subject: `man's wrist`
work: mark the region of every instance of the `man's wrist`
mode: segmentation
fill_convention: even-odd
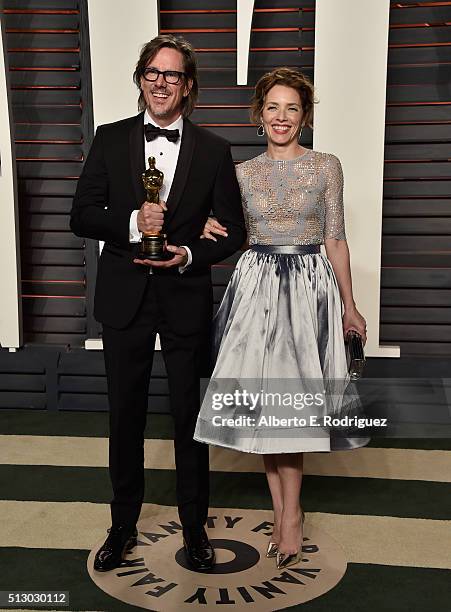
[[[192,264],[192,255],[191,251],[188,246],[183,245],[179,248],[185,249],[184,250],[186,254],[186,261],[184,257],[183,263],[179,266],[179,272],[182,273]]]
[[[140,210],[136,209],[131,212],[129,224],[129,243],[137,243],[141,241],[142,235],[138,227],[138,223],[137,219],[139,211]]]

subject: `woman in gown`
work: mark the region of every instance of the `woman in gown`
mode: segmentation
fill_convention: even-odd
[[[330,435],[323,429],[320,435],[301,434],[300,427],[294,426],[279,435],[264,426],[251,425],[246,428],[213,425],[213,416],[234,417],[250,414],[239,402],[212,409],[212,390],[232,390],[248,380],[265,387],[264,381],[293,382],[342,380],[345,385],[349,382],[343,336],[353,328],[366,340],[366,323],[354,303],[343,207],[343,176],[340,161],[335,155],[303,148],[299,143],[302,125],[312,125],[314,97],[313,85],[301,72],[287,68],[279,68],[263,76],[256,85],[251,108],[251,119],[259,124],[258,135],[266,135],[268,150],[255,158],[240,164],[237,169],[250,246],[240,258],[229,283],[214,322],[214,341],[217,358],[213,374],[199,414],[194,438],[199,441],[242,451],[262,454],[274,512],[274,528],[267,552],[267,557],[275,557],[278,569],[299,563],[302,557],[303,512],[299,504],[303,469],[303,452],[331,450]],[[228,231],[216,221],[209,219],[203,237],[215,240],[214,234],[226,236]],[[324,244],[327,257],[320,252],[320,244]],[[252,414],[263,414],[261,407]]]

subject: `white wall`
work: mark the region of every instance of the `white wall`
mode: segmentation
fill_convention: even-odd
[[[2,40],[2,29],[0,28],[0,189],[0,343],[2,347],[17,348],[21,345],[22,339],[21,302],[19,297],[20,287],[20,266],[19,255],[17,201],[15,162],[13,136],[11,131],[10,108],[7,95],[5,61],[6,48],[4,51]]]
[[[158,34],[158,0],[135,0],[129,1],[89,0],[88,5],[94,113],[95,125],[113,122],[137,113],[138,90],[133,82],[132,77],[142,46]]]
[[[355,300],[359,310],[367,320],[368,338],[365,349],[367,356],[399,357],[399,347],[379,346],[380,275],[385,119],[387,56],[390,0],[316,0],[315,47],[315,89],[319,104],[315,105],[314,128],[314,150],[335,153],[342,162],[345,180],[345,219],[350,252]]]
[[[237,0],[237,85],[247,85],[248,79],[248,70],[249,56],[250,40],[252,21],[254,6],[254,0]]]

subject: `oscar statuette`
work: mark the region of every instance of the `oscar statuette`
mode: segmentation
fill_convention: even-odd
[[[165,249],[167,235],[160,231],[151,233],[143,232],[142,239],[140,245],[140,258],[157,261],[163,261],[173,256],[167,253]],[[146,199],[148,203],[159,203],[159,193],[163,184],[164,174],[155,167],[155,157],[148,157],[149,167],[142,175],[142,179],[146,194]]]

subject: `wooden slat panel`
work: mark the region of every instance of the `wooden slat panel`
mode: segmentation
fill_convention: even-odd
[[[78,12],[78,0],[5,0],[4,7],[5,12],[14,11],[44,11],[61,12],[65,13],[74,11]]]
[[[444,217],[451,216],[451,207],[448,199],[390,199],[384,200],[384,213],[385,217],[393,216],[397,217],[401,216],[406,217],[426,217],[431,216]]]
[[[84,245],[84,239],[76,236],[70,232],[61,232],[51,231],[47,232],[41,231],[34,231],[32,232],[24,232],[24,242],[28,247],[39,248],[47,248],[51,249],[54,248],[83,249]]]
[[[61,316],[24,316],[24,323],[29,331],[30,333],[67,334],[86,334],[86,320],[82,317],[75,317],[71,316],[67,317]]]
[[[246,125],[250,124],[249,109],[247,108],[196,108],[191,117],[193,121],[199,124],[244,124]]]
[[[411,307],[413,303],[418,307],[426,306],[433,307],[444,307],[451,308],[451,289],[429,289],[425,292],[423,289],[395,288],[383,288],[381,291],[381,306]]]
[[[427,6],[427,2],[417,2],[418,6],[397,8],[395,4],[407,4],[404,2],[400,3],[393,3],[390,13],[390,26],[393,27],[398,25],[419,24],[427,25],[430,23],[439,23],[444,24],[450,20],[450,5],[445,3],[443,6]]]
[[[74,69],[78,70],[80,61],[78,53],[72,53],[68,52],[60,53],[56,52],[50,53],[33,53],[9,52],[8,55],[10,71],[14,71],[20,68],[28,68],[32,69],[43,68]]]
[[[5,8],[6,43],[9,63],[20,199],[22,283],[25,340],[29,343],[46,343],[81,344],[86,330],[85,273],[85,241],[73,235],[69,227],[69,215],[72,197],[81,171],[85,152],[84,133],[84,107],[82,103],[80,32],[81,18],[79,0],[7,0]]]
[[[383,234],[418,234],[423,235],[427,234],[438,235],[451,235],[451,216],[447,218],[434,217],[428,218],[426,224],[422,218],[389,218],[384,220],[383,227]],[[451,239],[449,245],[451,248]]]
[[[451,286],[451,269],[421,268],[412,267],[410,268],[397,268],[389,269],[387,268],[382,270],[381,287],[404,288],[420,288],[427,289],[431,288],[436,289],[440,288],[447,289]]]
[[[444,307],[440,308],[434,307],[429,308],[421,307],[386,307],[381,309],[381,322],[386,324],[390,323],[413,324],[424,324],[451,325],[451,309]]]
[[[262,68],[271,69],[275,66],[286,65],[296,67],[299,62],[299,51],[297,45],[292,48],[266,51],[251,51],[249,55],[250,57],[249,63],[255,68]],[[232,68],[236,66],[236,49],[234,48],[230,51],[217,51],[209,53],[197,48],[198,53],[197,57],[199,68]]]
[[[31,33],[14,34],[16,33],[8,34],[7,32],[6,39],[7,50],[14,52],[51,52],[54,50],[60,52],[70,51],[77,52],[79,44],[79,37],[78,33],[68,33],[64,34],[60,33],[54,34]]]
[[[381,263],[382,267],[396,267],[409,266],[414,259],[416,266],[431,267],[437,267],[451,268],[451,250],[444,252],[437,251],[424,253],[417,250],[413,250],[409,252],[386,252],[382,254]]]
[[[82,142],[82,133],[80,125],[36,124],[20,124],[16,126],[15,135],[16,141],[21,142],[26,141],[37,142],[42,141],[68,143],[78,143]]]
[[[60,400],[58,406],[58,410],[69,411],[73,411],[80,410],[87,411],[91,410],[96,411],[108,411],[108,403],[106,394],[83,394],[77,393],[73,394],[67,393],[61,393]],[[169,412],[169,402],[168,398],[164,397],[153,396],[148,405],[148,412],[157,413],[165,413]]]
[[[412,144],[392,143],[386,142],[385,147],[385,161],[411,160],[414,161],[419,160],[423,160],[427,161],[432,160],[447,160],[449,156],[449,145],[446,143],[418,143],[412,146]],[[451,105],[448,110],[448,113],[451,112]]]
[[[84,267],[85,263],[84,250],[80,249],[33,249],[25,248],[22,253],[22,263],[49,266],[49,265],[72,266]]]
[[[59,266],[34,265],[24,264],[23,269],[23,280],[26,281],[33,279],[33,282],[41,282],[54,281],[58,283],[62,283],[65,281],[82,286],[85,277],[84,272],[84,268],[73,266],[69,267]]]
[[[451,189],[451,182],[439,180],[434,181],[426,180],[413,180],[407,181],[397,180],[386,180],[384,187],[384,197],[388,198],[399,197],[403,198],[414,197],[448,197]]]
[[[421,342],[436,342],[451,343],[451,325],[432,325],[425,324],[419,325],[404,324],[381,324],[381,341],[390,341],[402,337],[404,342],[408,341]]]
[[[47,397],[46,393],[19,392],[13,391],[11,392],[2,392],[0,395],[0,408],[3,409],[42,409],[46,408],[47,401]]]
[[[233,272],[233,266],[212,266],[212,280],[215,285],[222,285],[226,286],[229,281],[231,276]]]
[[[403,357],[415,356],[421,358],[423,362],[431,358],[438,357],[447,358],[451,357],[451,352],[450,343],[446,342],[412,342],[396,341],[396,344],[400,346],[400,352]],[[385,343],[390,345],[393,344],[393,340],[387,339],[386,338]]]
[[[46,213],[69,214],[72,206],[72,199],[59,197],[45,198],[29,196],[24,198],[24,209],[26,214],[33,213]]]
[[[45,368],[43,360],[36,357],[36,355],[31,351],[19,351],[15,353],[11,353],[6,349],[0,349],[0,371],[4,373],[23,373],[25,372],[29,374],[36,373],[45,374]]]
[[[207,67],[199,69],[199,80],[201,87],[208,88],[215,88],[236,87],[236,68],[234,64],[228,67]],[[249,82],[257,82],[259,78],[267,72],[269,68],[263,66],[258,68],[252,68],[248,70],[248,76]]]
[[[107,394],[107,389],[106,376],[92,376],[84,377],[83,383],[83,393],[94,393]],[[80,376],[68,375],[61,375],[59,378],[59,384],[61,392],[66,393],[77,392],[80,388]],[[152,378],[150,385],[151,388],[148,396],[155,395],[164,396],[169,394],[168,384],[166,379]]]
[[[218,23],[218,28],[208,32],[192,32],[188,31],[182,33],[183,37],[191,43],[195,49],[212,49],[213,51],[217,49],[236,49],[236,31],[223,32],[223,27]],[[289,48],[293,47],[297,48],[300,44],[299,30],[294,28],[282,31],[262,31],[253,30],[251,34],[251,49],[272,48]]]
[[[170,14],[161,12],[160,25],[162,32],[170,31],[185,36],[187,29],[207,29],[226,28],[236,30],[236,12],[228,13],[188,13]],[[292,11],[288,12],[273,12],[271,22],[269,25],[267,13],[254,12],[252,23],[252,29],[267,28],[278,28],[285,27],[294,28],[298,27],[299,21],[299,11]]]
[[[415,253],[437,253],[448,252],[450,247],[450,240],[448,235],[425,235],[415,234],[411,235],[395,234],[388,234],[382,236],[382,249],[383,253],[409,253],[412,255]]]
[[[65,298],[71,297],[76,298],[84,298],[84,287],[82,283],[52,282],[45,282],[22,280],[22,294],[28,298],[39,297],[41,296],[56,299],[60,297]]]
[[[58,160],[59,162],[72,161],[83,162],[83,147],[79,144],[44,144],[29,143],[25,144],[16,144],[16,157],[18,161],[41,159],[39,160]],[[80,171],[82,166],[78,166],[78,174]]]
[[[407,86],[400,86],[392,85],[387,87],[387,104],[412,103],[429,103],[450,102],[448,94],[440,88],[439,89],[434,85],[421,85],[414,84]]]
[[[29,315],[45,317],[65,316],[66,317],[86,317],[86,303],[84,299],[62,298],[40,297],[23,297],[23,311],[25,315]]]
[[[42,345],[52,345],[75,346],[82,346],[86,337],[86,333],[81,334],[61,333],[36,333],[32,331],[29,331],[29,341],[31,344]]]
[[[23,105],[15,108],[14,115],[16,123],[47,123],[70,124],[80,124],[82,112],[80,106],[27,106]]]
[[[414,65],[408,66],[404,65],[396,66],[392,65],[388,67],[387,76],[387,81],[389,86],[400,85],[408,85],[413,82],[417,84],[428,84],[432,82],[444,84],[448,83],[448,75],[450,68],[449,62],[437,63],[422,65]]]
[[[89,358],[87,358],[85,351],[81,349],[76,349],[72,351],[63,353],[59,361],[58,371],[59,375],[77,375],[81,377],[90,376],[105,376],[105,370],[103,354],[97,351],[93,351],[89,352]],[[152,379],[155,377],[166,377],[166,372],[163,359],[160,352],[155,352],[152,371]]]
[[[263,145],[242,145],[236,146],[236,145],[231,147],[232,153],[233,158],[235,162],[239,162],[248,160],[259,155],[265,151],[266,147]]]
[[[10,84],[13,89],[41,89],[45,88],[52,89],[79,89],[80,85],[80,76],[78,72],[66,70],[62,71],[36,70],[32,71],[26,70],[12,71],[10,77]]]
[[[389,48],[401,45],[423,45],[438,46],[440,43],[449,44],[449,27],[439,25],[437,26],[428,27],[396,28],[390,28],[389,41]]]
[[[53,180],[64,179],[78,179],[82,167],[80,162],[78,162],[48,161],[38,158],[25,161],[20,161],[17,165],[19,171],[24,179],[49,179]]]
[[[407,179],[411,178],[416,179],[419,177],[422,179],[435,179],[439,178],[444,179],[451,179],[451,164],[448,162],[430,162],[426,163],[420,162],[415,163],[389,163],[385,164],[384,175],[386,179],[392,179],[403,178]]]
[[[57,214],[59,215],[51,214],[31,214],[26,217],[23,222],[23,226],[27,229],[33,231],[63,231],[70,232],[69,221],[69,215]]]
[[[0,373],[0,393],[2,394],[6,391],[22,391],[26,392],[35,391],[40,392],[45,391],[45,380],[43,376],[38,374],[22,374],[24,373],[10,374]]]
[[[432,63],[449,61],[451,56],[451,47],[447,46],[432,47],[424,46],[418,47],[407,47],[391,48],[389,56],[389,65],[403,64],[407,65],[412,64],[416,64],[424,62]]]
[[[386,136],[387,142],[409,142],[415,144],[419,142],[449,142],[451,138],[451,125],[444,123],[443,124],[433,125],[391,125],[386,127]]]
[[[25,188],[26,193],[30,196],[51,197],[56,196],[71,197],[75,194],[77,179],[57,180],[48,181],[42,180],[24,179],[23,183]]]
[[[12,14],[8,15],[8,30],[15,29],[49,29],[76,30],[79,26],[79,15],[77,10],[77,14],[60,15],[36,13],[34,14]]]
[[[11,93],[11,98],[13,106],[13,110],[17,106],[29,106],[33,105],[38,106],[54,106],[58,107],[62,105],[80,107],[81,101],[80,92],[71,90],[13,90]]]
[[[236,107],[249,108],[252,91],[252,87],[234,87],[225,89],[217,88],[201,88],[197,107],[202,108],[205,106],[210,107],[210,106],[230,108]]]
[[[162,0],[160,3],[160,9],[163,14],[169,11],[173,11],[181,12],[183,11],[192,12],[203,11],[201,12],[218,11],[236,12],[236,5],[227,0],[208,0],[208,2],[197,3],[192,0]],[[269,9],[292,10],[298,10],[301,8],[314,6],[314,0],[257,0],[259,4],[255,6],[255,10]]]

